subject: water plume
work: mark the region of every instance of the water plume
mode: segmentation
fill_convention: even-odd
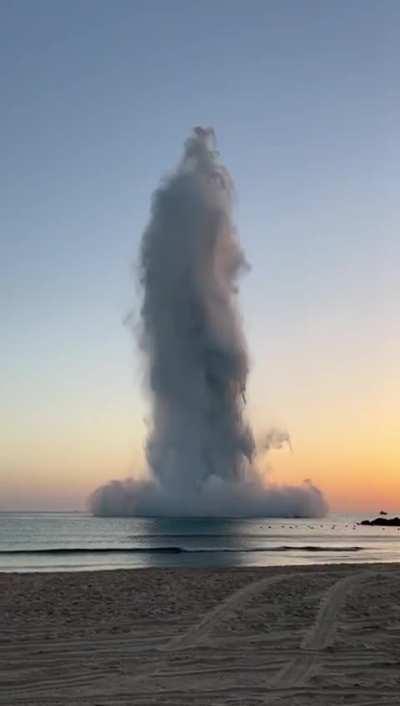
[[[254,437],[245,415],[247,378],[249,371],[248,356],[241,318],[237,306],[239,277],[249,268],[232,221],[233,184],[216,151],[213,130],[198,127],[186,142],[183,157],[174,173],[165,178],[153,196],[150,221],[143,235],[140,254],[140,280],[143,291],[139,340],[145,363],[147,385],[151,402],[151,422],[146,445],[147,479],[114,481],[97,489],[88,501],[92,512],[101,515],[300,516],[325,514],[326,503],[320,491],[308,481],[297,487],[281,487],[274,485],[258,470]],[[290,443],[289,434],[275,429],[266,434],[263,451]]]

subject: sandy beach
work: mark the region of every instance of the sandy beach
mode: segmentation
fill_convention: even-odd
[[[243,705],[264,704],[336,706],[350,703],[359,706],[398,705],[400,701],[400,568],[396,565],[367,565],[215,570],[148,570],[45,574],[0,574],[0,704],[117,706],[121,705]]]

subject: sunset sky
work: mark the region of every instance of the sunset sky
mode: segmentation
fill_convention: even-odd
[[[140,357],[124,320],[131,309],[137,315],[141,301],[132,271],[154,188],[180,157],[184,140],[194,125],[214,125],[219,149],[238,189],[235,220],[252,270],[242,280],[240,300],[252,365],[248,393],[248,414],[258,437],[272,424],[289,430],[294,448],[270,453],[271,480],[294,483],[310,477],[326,494],[333,510],[400,510],[400,356],[399,121],[400,3],[396,0],[352,0],[345,2],[266,0],[167,0],[3,1],[0,11],[2,126],[0,133],[1,163],[0,305],[1,309],[0,510],[83,508],[86,496],[101,482],[142,470],[147,408]]]

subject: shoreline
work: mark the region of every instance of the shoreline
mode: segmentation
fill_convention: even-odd
[[[14,568],[6,569],[0,568],[0,582],[2,577],[17,576],[61,576],[66,577],[70,576],[83,575],[91,576],[99,574],[118,573],[125,574],[147,572],[175,572],[180,573],[203,572],[207,573],[246,572],[285,572],[289,570],[298,571],[329,570],[353,570],[364,567],[371,567],[377,570],[397,566],[400,572],[400,560],[378,562],[373,560],[352,560],[347,562],[343,561],[334,562],[330,561],[315,561],[308,563],[298,563],[255,565],[237,565],[213,566],[193,565],[139,566],[122,567],[110,565],[104,568],[95,567],[91,568],[85,567],[84,568],[69,566],[65,568],[54,567],[44,568]]]
[[[67,572],[0,573],[0,704],[39,706],[109,706],[135,704],[142,706],[208,705],[267,704],[279,696],[284,703],[305,706],[337,706],[341,704],[375,703],[398,704],[400,700],[400,563],[374,563],[243,568],[199,569],[192,568],[166,569],[152,568]]]
[[[116,572],[138,573],[151,571],[170,572],[189,572],[193,571],[202,572],[244,571],[251,572],[262,571],[309,570],[332,567],[333,568],[380,567],[400,566],[400,562],[397,558],[378,561],[374,558],[364,558],[363,551],[353,547],[348,550],[343,550],[343,557],[333,560],[322,557],[318,560],[318,555],[325,552],[309,550],[313,555],[313,560],[296,559],[285,563],[281,561],[268,563],[259,563],[245,560],[240,564],[236,561],[230,563],[228,558],[224,564],[220,559],[214,564],[208,560],[208,552],[200,552],[205,555],[204,561],[189,563],[161,561],[150,564],[114,564],[110,563],[102,565],[94,564],[61,564],[13,566],[0,567],[0,576],[59,575],[65,576],[80,574],[86,574],[91,575]],[[181,552],[168,552],[169,556],[182,556]],[[261,554],[256,552],[243,552],[244,556]],[[354,554],[345,562],[346,553]],[[188,552],[188,556],[197,556],[195,552]],[[224,556],[224,552],[215,553]],[[280,552],[272,550],[274,554]],[[324,550],[327,555],[329,550]],[[228,555],[234,553],[228,551]]]

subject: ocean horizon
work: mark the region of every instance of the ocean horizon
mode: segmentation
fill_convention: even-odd
[[[169,518],[143,517],[105,518],[93,517],[89,512],[67,511],[0,512],[0,572],[75,571],[150,568],[223,568],[319,564],[400,562],[400,530],[395,527],[366,527],[359,524],[367,515],[358,513],[347,514],[331,513],[322,519],[304,518],[221,518],[179,517]]]

